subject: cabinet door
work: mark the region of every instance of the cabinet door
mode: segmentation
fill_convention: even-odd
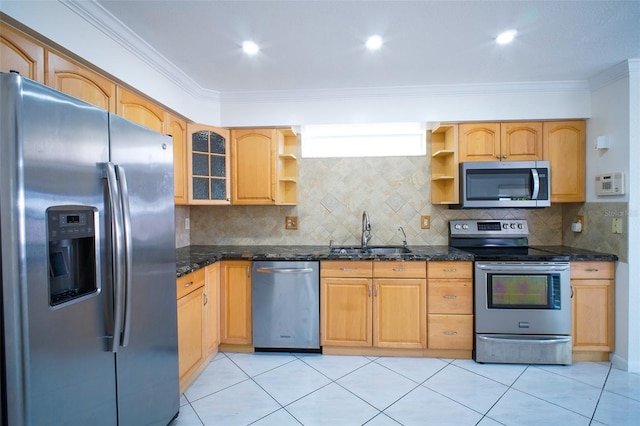
[[[215,263],[206,267],[205,272],[205,292],[204,313],[205,325],[204,329],[205,343],[205,357],[217,352],[220,341],[220,263]]]
[[[370,347],[372,343],[372,280],[365,278],[321,278],[321,345],[331,346]]]
[[[562,121],[560,122],[543,122],[543,158],[550,162],[551,194],[551,202],[585,202],[585,155],[585,121]]]
[[[221,333],[221,343],[232,344],[251,344],[252,340],[251,311],[251,261],[223,261],[221,265],[220,277],[221,281],[220,293],[221,303],[220,307]]]
[[[55,53],[47,51],[47,67],[46,84],[60,91],[111,112],[115,112],[116,108],[116,84],[93,71],[69,60],[66,58]]]
[[[4,72],[17,71],[23,76],[44,84],[44,48],[27,36],[0,21],[0,71]]]
[[[187,158],[186,121],[170,114],[169,113],[167,124],[167,133],[172,136],[173,142],[174,172],[174,203],[177,205],[188,205],[187,167]]]
[[[515,161],[542,160],[543,155],[542,132],[542,122],[509,122],[500,124],[501,134],[500,140],[501,142],[501,161]]]
[[[277,136],[278,132],[274,129],[249,129],[247,130],[232,130],[231,135],[232,146],[231,150],[232,162],[232,204],[275,204],[276,165],[275,161]]]
[[[426,347],[426,279],[374,279],[373,284],[373,345],[377,347],[400,348],[411,348],[420,349]]]
[[[203,330],[204,323],[203,308],[203,288],[201,287],[178,299],[177,304],[178,344],[179,360],[179,376],[181,381],[197,368],[204,359]]]
[[[191,123],[187,124],[188,146],[187,168],[189,172],[188,182],[189,204],[197,204],[218,205],[230,204],[230,162],[229,147],[230,133],[228,129],[198,124]]]
[[[458,126],[459,132],[459,140],[458,144],[459,156],[459,162],[482,161],[500,161],[500,123],[463,123]]]
[[[162,108],[148,100],[125,89],[117,86],[117,113],[118,115],[150,129],[162,133],[166,132],[165,125],[167,118],[167,113]]]
[[[572,335],[574,351],[599,351],[609,352],[613,351],[613,281],[604,279],[587,279],[585,280],[571,280],[573,290],[572,307]]]

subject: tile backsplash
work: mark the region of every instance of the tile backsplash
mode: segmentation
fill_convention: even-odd
[[[559,245],[563,243],[563,205],[555,205],[549,208],[540,209],[451,210],[444,206],[433,206],[430,202],[430,157],[408,157],[315,159],[299,160],[298,201],[297,206],[202,206],[178,207],[176,215],[178,233],[184,233],[184,216],[189,213],[191,220],[190,236],[177,238],[177,246],[192,244],[317,245],[328,245],[331,239],[337,245],[359,245],[360,241],[362,212],[366,210],[370,216],[373,237],[370,245],[402,244],[402,234],[397,230],[401,225],[406,232],[409,245],[446,245],[448,241],[448,221],[452,219],[515,218],[528,220],[531,234],[529,243],[537,245]],[[285,230],[285,216],[299,216],[299,230]],[[420,229],[420,215],[431,215],[431,229]]]

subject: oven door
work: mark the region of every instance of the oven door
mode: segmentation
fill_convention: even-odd
[[[475,262],[475,334],[560,335],[571,335],[570,273],[569,262]]]

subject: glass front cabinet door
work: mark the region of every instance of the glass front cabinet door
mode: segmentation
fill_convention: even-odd
[[[188,124],[189,154],[188,158],[190,175],[189,184],[189,204],[195,205],[200,204],[215,205],[230,204],[230,183],[229,174],[230,168],[229,145],[229,130],[221,128],[196,124]]]

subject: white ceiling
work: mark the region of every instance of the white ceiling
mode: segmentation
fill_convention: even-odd
[[[138,35],[203,89],[222,92],[308,90],[517,82],[585,80],[628,58],[640,58],[640,0],[624,1],[357,1],[300,0],[296,1],[258,1],[98,0],[99,4]],[[517,29],[518,35],[513,45],[497,46],[493,38],[506,29]],[[385,41],[380,51],[368,51],[363,47],[367,36],[378,33]],[[262,47],[257,56],[249,57],[241,52],[241,42],[252,39]]]

